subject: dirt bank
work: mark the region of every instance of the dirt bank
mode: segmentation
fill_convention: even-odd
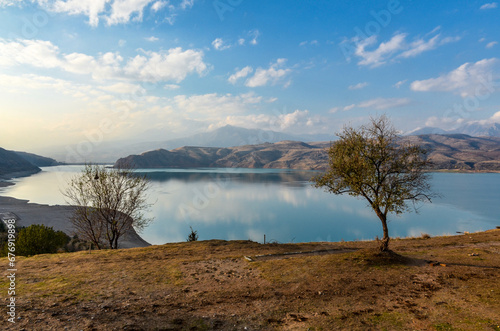
[[[62,231],[71,236],[74,235],[74,228],[69,220],[74,210],[73,206],[50,205],[46,205],[31,203],[27,200],[21,200],[10,197],[0,196],[0,220],[15,218],[17,226],[28,226],[32,224],[43,224],[52,227],[56,230]],[[120,240],[119,247],[124,248],[143,247],[151,245],[144,240],[135,232],[129,233]]]

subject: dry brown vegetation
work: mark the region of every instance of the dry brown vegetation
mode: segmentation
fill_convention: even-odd
[[[65,330],[296,330],[500,330],[500,229],[486,232],[456,236],[391,240],[391,247],[396,253],[377,254],[377,242],[310,243],[298,244],[261,244],[249,241],[211,241],[169,244],[144,248],[42,255],[17,260],[17,313],[20,318],[11,329]],[[6,300],[7,278],[3,276],[0,283],[2,300]],[[297,251],[314,252],[309,254],[282,254]],[[4,313],[3,327],[8,324]]]

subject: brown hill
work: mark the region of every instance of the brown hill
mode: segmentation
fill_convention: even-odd
[[[435,164],[436,169],[471,171],[496,171],[500,170],[500,138],[494,137],[473,137],[461,134],[455,134],[451,135],[428,135],[412,136],[404,138],[422,146],[431,151],[429,157]]]
[[[130,164],[138,168],[179,168],[212,167],[257,168],[279,168],[302,169],[319,169],[325,166],[327,159],[327,154],[325,148],[329,143],[322,143],[308,144],[301,142],[287,141],[283,141],[275,144],[268,143],[225,148],[201,147],[182,147],[169,151],[161,149],[143,153],[139,155],[131,155],[125,158],[120,158],[114,166]]]
[[[204,147],[182,147],[169,151],[161,149],[119,159],[114,166],[130,164],[138,168],[185,168],[208,167],[261,168],[280,168],[314,170],[326,169],[328,162],[327,148],[331,146],[329,142],[307,143],[292,141],[283,141],[276,143],[267,143],[226,148]],[[431,135],[409,136],[401,138],[422,146],[430,151],[428,156],[435,164],[435,170],[486,171],[500,171],[500,138],[490,137],[473,137],[461,134],[445,135]]]

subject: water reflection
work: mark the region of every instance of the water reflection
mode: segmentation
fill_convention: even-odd
[[[329,241],[372,239],[382,235],[380,222],[364,201],[348,196],[335,196],[312,187],[309,181],[317,172],[268,169],[156,169],[138,171],[149,176],[152,182],[149,200],[153,205],[147,216],[155,217],[155,222],[142,233],[144,239],[155,244],[185,240],[190,231],[190,225],[199,233],[200,240],[213,239],[249,239],[262,242],[265,233],[267,239],[282,242]],[[418,236],[422,233],[433,235],[454,234],[458,231],[475,231],[491,229],[500,224],[498,220],[500,213],[500,174],[463,174],[433,173],[432,182],[434,190],[442,194],[443,198],[422,206],[419,214],[409,213],[399,216],[390,216],[389,230],[392,237]],[[60,191],[64,189],[68,178],[81,170],[77,167],[44,168],[42,173],[17,180],[17,185],[1,189],[0,194],[47,204],[64,204],[64,199]]]
[[[184,182],[225,182],[232,181],[242,183],[277,183],[300,187],[308,186],[310,179],[318,173],[314,171],[297,171],[274,169],[261,169],[261,172],[249,172],[248,169],[237,169],[233,168],[225,169],[211,169],[203,168],[199,169],[173,170],[169,169],[152,171],[146,170],[138,170],[137,173],[146,176],[153,181],[162,183],[174,180]]]

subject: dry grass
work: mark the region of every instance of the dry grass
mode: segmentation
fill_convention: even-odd
[[[500,330],[500,230],[458,236],[393,240],[390,244],[395,253],[379,254],[375,251],[376,242],[313,243],[299,244],[262,244],[246,241],[212,241],[171,244],[126,250],[70,253],[19,258],[17,264],[17,310],[19,318],[13,329],[74,330],[241,330],[306,329],[313,330]],[[243,256],[329,250],[331,254],[275,256],[249,263]],[[6,278],[1,277],[0,288],[8,288]],[[1,295],[5,301],[6,291],[2,289]]]

